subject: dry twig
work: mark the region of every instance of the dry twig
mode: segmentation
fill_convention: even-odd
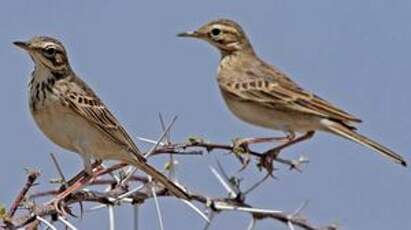
[[[191,202],[183,201],[206,221],[205,230],[209,227],[214,216],[221,212],[235,211],[249,213],[252,220],[247,229],[254,229],[258,221],[264,219],[270,219],[278,221],[286,225],[292,230],[296,227],[307,230],[336,230],[335,226],[318,227],[310,223],[301,213],[305,205],[292,213],[276,210],[256,208],[245,202],[247,196],[265,181],[272,173],[272,163],[275,161],[286,165],[292,169],[300,170],[300,165],[308,162],[304,157],[294,160],[284,159],[270,154],[271,158],[267,161],[267,153],[261,153],[249,150],[243,153],[238,153],[238,147],[234,144],[223,144],[211,143],[198,138],[191,138],[185,143],[173,143],[170,139],[170,129],[175,120],[175,117],[166,128],[163,118],[160,114],[160,119],[163,131],[159,140],[141,139],[154,145],[147,156],[156,156],[167,153],[170,157],[169,169],[172,177],[175,177],[174,155],[198,155],[203,154],[202,148],[208,152],[215,150],[223,150],[231,152],[238,158],[242,159],[243,154],[257,158],[261,167],[267,170],[268,174],[244,192],[240,190],[239,184],[233,183],[225,173],[222,165],[218,162],[218,168],[222,175],[216,169],[211,168],[213,173],[228,192],[228,196],[213,198],[201,193],[195,193],[188,191],[192,197]],[[173,196],[165,188],[152,181],[148,177],[135,175],[129,170],[126,180],[122,180],[113,173],[129,165],[123,163],[119,163],[99,171],[97,179],[85,188],[74,192],[63,201],[63,207],[71,213],[71,205],[86,202],[99,204],[90,211],[108,207],[110,228],[114,230],[114,207],[120,205],[131,204],[134,210],[134,229],[138,229],[138,215],[139,205],[147,200],[154,199],[159,218],[161,228],[164,228],[159,207],[159,198]],[[40,224],[47,225],[50,229],[55,229],[52,223],[58,220],[71,229],[76,229],[65,217],[60,216],[54,206],[48,202],[42,203],[33,202],[38,198],[43,197],[54,196],[61,192],[61,188],[37,192],[27,197],[28,191],[34,184],[40,173],[32,171],[28,173],[27,181],[11,206],[7,218],[3,218],[4,228],[11,229],[25,228],[34,230]],[[59,173],[60,178],[59,182],[65,185],[70,184],[72,180],[67,182],[59,165],[56,158],[52,156],[53,162]],[[15,214],[24,201],[26,208],[17,218]],[[208,216],[201,211],[194,203],[203,206],[208,212]],[[103,191],[97,188],[102,185],[108,185],[107,189]],[[132,189],[132,181],[141,184]],[[244,167],[249,164],[244,163]]]

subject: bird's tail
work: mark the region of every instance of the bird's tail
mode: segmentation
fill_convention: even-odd
[[[168,189],[168,191],[177,197],[182,199],[189,200],[191,199],[190,195],[181,187],[172,181],[167,177],[156,169],[148,164],[145,160],[144,158],[142,159],[137,159],[130,163],[148,175],[152,177],[153,180],[158,182]]]
[[[372,149],[380,154],[385,157],[393,161],[406,167],[407,164],[403,157],[393,151],[370,139],[341,124],[330,120],[323,119],[322,123],[324,124],[326,130],[343,137],[350,140],[367,147]]]

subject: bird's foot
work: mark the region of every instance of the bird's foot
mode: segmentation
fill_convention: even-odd
[[[241,171],[247,167],[250,161],[249,151],[250,152],[249,146],[249,142],[250,138],[246,138],[240,139],[241,138],[237,138],[233,140],[233,144],[232,151],[242,165],[241,169],[238,171]]]
[[[93,176],[85,175],[84,176],[75,182],[63,191],[57,195],[54,199],[50,201],[50,204],[53,205],[53,206],[59,216],[67,216],[69,210],[64,203],[66,199],[67,198],[74,192],[90,182],[92,177]]]
[[[99,174],[100,171],[104,169],[105,168],[99,165],[93,169],[91,173],[88,172],[84,170],[81,172],[68,182],[69,187],[64,190],[60,193],[52,200],[50,202],[54,207],[58,215],[65,216],[66,216],[71,213],[69,209],[64,203],[66,199],[67,198],[74,192],[89,184],[93,182]]]
[[[241,138],[237,138],[233,140],[233,153],[235,153],[236,157],[239,159],[243,166],[240,170],[240,171],[247,167],[250,161],[250,158],[248,153],[250,152],[249,145],[254,144],[266,143],[271,142],[282,142],[286,143],[294,139],[294,135],[288,135],[284,137],[263,137]]]
[[[268,150],[264,152],[261,156],[260,161],[258,165],[258,167],[266,169],[271,175],[272,173],[275,169],[273,165],[273,161],[277,159],[281,151],[286,148],[296,144],[305,140],[309,139],[313,136],[315,132],[314,131],[310,131],[298,137],[297,137],[293,134],[289,135],[289,140],[282,144],[274,148]],[[292,169],[294,168],[298,170],[298,165],[294,162],[290,162],[287,164],[291,164]]]
[[[260,158],[260,162],[257,165],[260,169],[263,168],[272,176],[275,169],[273,163],[279,154],[281,150],[281,148],[272,148],[262,154]]]

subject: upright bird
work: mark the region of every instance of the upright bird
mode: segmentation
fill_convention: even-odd
[[[179,37],[191,37],[206,41],[218,49],[221,55],[217,78],[218,84],[226,104],[232,113],[244,121],[258,126],[286,132],[291,139],[290,142],[295,143],[312,137],[316,130],[325,131],[345,138],[370,148],[387,158],[406,167],[406,162],[400,155],[376,142],[358,133],[352,123],[360,123],[361,120],[338,108],[325,100],[302,88],[274,66],[268,64],[257,56],[244,31],[238,23],[228,19],[220,19],[209,22],[194,31],[179,33]],[[295,133],[306,133],[296,139]]]
[[[90,87],[75,74],[70,65],[67,53],[62,43],[52,37],[41,36],[33,38],[27,42],[17,41],[13,43],[28,52],[35,64],[29,84],[29,105],[31,113],[37,125],[50,140],[64,149],[77,153],[82,157],[87,174],[92,175],[92,159],[99,160],[119,160],[133,165],[147,174],[167,188],[170,192],[178,197],[186,199],[189,197],[185,191],[160,172],[148,164],[133,141],[119,122]]]

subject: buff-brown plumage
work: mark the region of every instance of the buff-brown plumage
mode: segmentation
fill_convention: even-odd
[[[228,19],[218,19],[205,24],[195,31],[180,33],[180,37],[192,37],[207,41],[221,52],[221,58],[218,70],[217,80],[223,97],[229,109],[239,118],[249,123],[267,128],[284,131],[294,136],[295,132],[306,132],[308,137],[317,130],[326,131],[351,140],[368,147],[397,163],[406,166],[406,161],[399,155],[393,151],[364,136],[357,133],[354,124],[361,122],[361,120],[314,94],[302,88],[285,74],[275,67],[266,63],[257,56],[245,32],[238,23]]]
[[[50,140],[61,147],[79,154],[83,159],[86,170],[91,173],[91,160],[120,160],[133,165],[147,174],[167,188],[173,194],[181,198],[189,199],[188,194],[181,188],[147,163],[140,151],[126,131],[108,108],[90,87],[76,75],[70,66],[65,48],[62,43],[51,37],[36,37],[27,42],[14,42],[17,46],[27,51],[35,63],[35,67],[29,85],[29,103],[31,112],[37,125]]]

